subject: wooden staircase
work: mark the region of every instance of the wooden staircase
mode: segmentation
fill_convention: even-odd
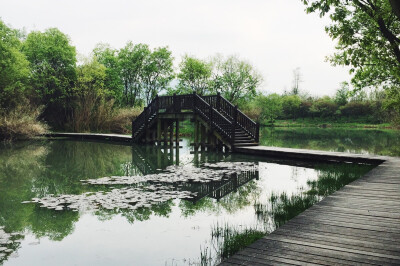
[[[232,149],[241,146],[253,146],[258,145],[259,139],[259,124],[250,119],[235,106],[219,94],[208,96],[201,96],[194,93],[193,94],[166,96],[157,96],[132,123],[132,141],[138,143],[145,142],[146,134],[151,131],[159,130],[157,127],[157,120],[175,117],[176,119],[190,116],[207,125],[207,128],[215,134],[227,147]]]

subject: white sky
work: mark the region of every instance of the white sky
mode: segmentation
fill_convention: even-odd
[[[188,0],[109,0],[0,0],[0,16],[3,21],[15,28],[25,28],[28,32],[32,30],[42,30],[52,27],[56,27],[69,36],[80,54],[88,55],[98,42],[108,43],[115,48],[121,48],[130,40],[136,43],[147,43],[152,47],[169,46],[177,64],[185,53],[201,58],[207,58],[218,53],[225,55],[235,54],[250,62],[264,76],[263,91],[280,93],[291,88],[294,68],[300,67],[303,81],[300,85],[300,89],[308,91],[311,95],[333,95],[341,82],[349,80],[348,70],[340,67],[332,67],[324,58],[334,52],[334,43],[324,31],[324,26],[330,21],[321,18],[316,14],[307,15],[301,0],[204,0],[200,1]]]

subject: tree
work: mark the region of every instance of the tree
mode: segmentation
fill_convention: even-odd
[[[341,88],[336,91],[335,98],[334,100],[337,105],[342,106],[346,105],[348,103],[349,93],[350,93],[349,89],[349,85],[347,82],[343,82],[342,84],[341,82]]]
[[[108,92],[108,94],[114,98],[118,104],[122,104],[122,99],[124,87],[121,77],[121,72],[118,55],[118,51],[112,48],[107,44],[98,44],[93,51],[94,56],[96,57],[98,62],[102,64],[106,67],[105,71],[106,75],[105,79],[104,84]]]
[[[70,118],[67,125],[68,128],[76,132],[80,132],[88,130],[98,130],[100,124],[105,122],[104,119],[110,112],[110,104],[106,104],[106,98],[112,94],[105,85],[107,76],[105,66],[97,61],[96,57],[88,59],[83,64],[77,67],[77,77],[76,86],[74,89],[74,96],[72,100],[71,107],[72,108]]]
[[[222,57],[218,56],[213,59],[214,70],[212,84],[212,92],[219,92],[228,100],[235,103],[240,99],[252,97],[256,96],[256,88],[262,83],[262,76],[255,70],[253,66],[235,56],[230,56],[225,61]]]
[[[282,98],[282,105],[283,111],[286,116],[291,118],[296,119],[298,112],[299,114],[299,109],[301,104],[301,100],[299,96],[295,95],[287,95]]]
[[[150,54],[145,58],[143,68],[141,72],[141,76],[143,87],[143,93],[147,104],[149,104],[154,97],[161,91],[166,89],[171,80],[174,78],[173,69],[173,59],[171,51],[169,51],[167,47],[162,47],[156,49]]]
[[[262,116],[268,120],[272,125],[281,114],[283,109],[282,108],[282,97],[275,93],[271,94],[264,98],[263,105],[263,109]]]
[[[307,7],[307,13],[318,12],[322,16],[329,14],[333,24],[327,27],[326,30],[332,38],[338,40],[337,49],[338,52],[329,59],[335,65],[345,65],[351,67],[350,72],[354,74],[352,81],[353,85],[359,89],[370,86],[391,89],[400,90],[400,19],[397,15],[399,4],[395,1],[381,0],[302,0]]]
[[[178,92],[183,93],[188,93],[195,92],[200,95],[204,95],[209,92],[210,86],[211,81],[210,80],[212,73],[212,64],[196,58],[185,55],[182,60],[179,66],[180,70],[178,77],[179,81],[178,88]]]
[[[106,67],[102,64],[98,62],[96,58],[90,58],[92,59],[87,59],[85,63],[77,67],[76,71],[77,73],[77,77],[76,86],[74,90],[75,94],[81,95],[88,94],[92,93],[100,95],[106,95],[110,93],[106,85],[106,78],[107,76],[106,71]]]
[[[27,81],[29,73],[29,63],[21,52],[20,53],[21,43],[18,37],[18,32],[8,27],[0,20],[0,113],[9,111],[15,107],[20,102],[27,85]]]
[[[331,117],[335,114],[337,110],[337,106],[332,99],[328,96],[324,96],[324,97],[317,99],[313,104],[310,109],[310,112],[317,116],[325,118],[326,117]]]
[[[23,51],[30,63],[31,71],[30,81],[32,85],[39,103],[47,105],[44,111],[44,116],[49,120],[60,125],[65,121],[68,115],[69,99],[76,80],[76,50],[70,43],[69,37],[54,27],[43,32],[35,31],[28,34],[27,38],[23,45]]]
[[[301,70],[300,72],[300,67],[297,67],[297,68],[293,70],[292,92],[290,93],[293,95],[299,95],[299,86],[302,81],[303,83],[302,77]]]
[[[128,42],[126,46],[119,51],[118,57],[120,68],[121,77],[124,87],[124,103],[131,106],[134,106],[138,104],[141,93],[143,93],[143,89],[142,78],[144,66],[151,52],[147,44],[139,44],[133,45],[133,42]]]

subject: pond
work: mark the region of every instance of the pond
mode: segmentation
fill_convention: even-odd
[[[298,127],[263,127],[260,133],[260,145],[294,148],[322,150],[331,151],[355,153],[396,156],[400,156],[400,130],[378,129],[337,128],[320,128],[312,127],[308,128]]]
[[[148,146],[132,146],[113,143],[89,142],[61,139],[23,142],[0,146],[0,264],[9,265],[170,265],[213,265],[235,252],[239,246],[249,243],[272,231],[326,196],[369,171],[375,166],[366,165],[288,161],[234,154],[193,152],[186,138],[181,143],[181,148],[160,148]]]

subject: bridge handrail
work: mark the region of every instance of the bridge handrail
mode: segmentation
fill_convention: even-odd
[[[220,129],[218,130],[233,142],[236,128],[240,128],[247,132],[257,143],[259,140],[259,124],[255,122],[242,112],[235,106],[219,94],[208,96],[202,96],[195,94],[176,95],[170,96],[157,96],[132,123],[132,136],[135,138],[143,126],[147,128],[148,119],[155,116],[161,110],[165,110],[165,112],[178,112],[183,109],[189,110],[190,109],[201,114],[211,125],[211,126]],[[198,101],[201,106],[195,106]]]

